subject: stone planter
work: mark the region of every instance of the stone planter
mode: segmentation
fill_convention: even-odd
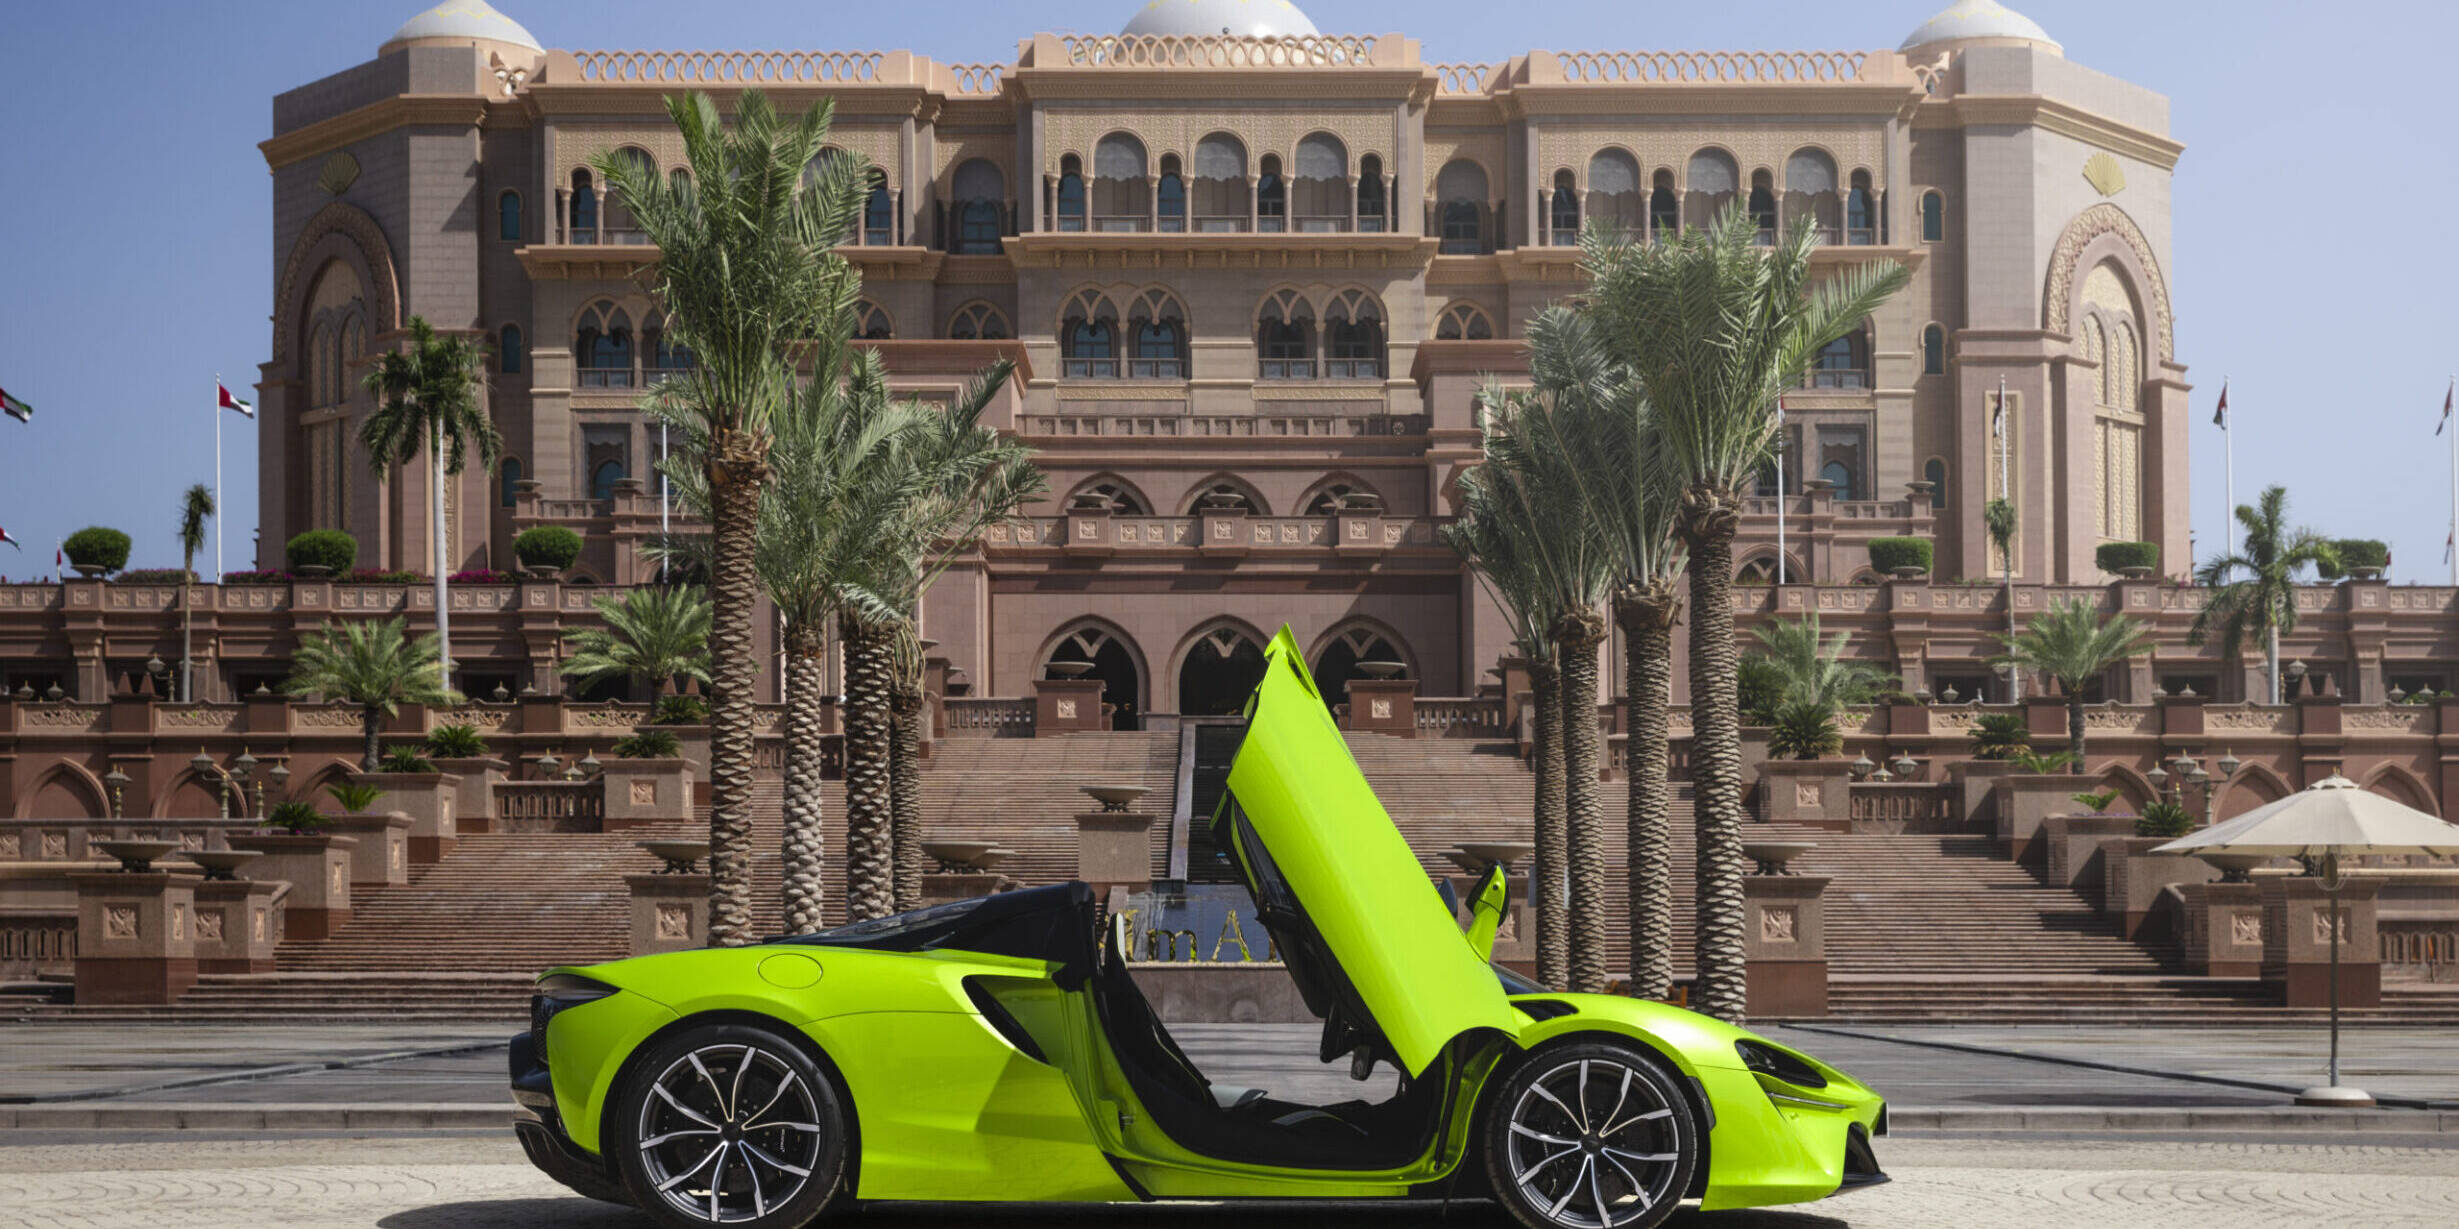
[[[350,853],[350,878],[353,886],[379,886],[408,883],[409,843],[415,822],[411,816],[400,811],[378,814],[367,813],[330,817],[327,825],[331,831],[353,840],[355,844]]]
[[[1035,682],[1035,737],[1043,737],[1072,732],[1107,730],[1110,723],[1102,699],[1105,684],[1099,678],[1045,678]]]
[[[1850,762],[1841,759],[1801,760],[1768,759],[1759,764],[1760,816],[1763,822],[1797,824],[1841,832],[1850,831]]]
[[[2120,917],[2125,936],[2142,942],[2184,936],[2144,934],[2144,928],[2164,890],[2171,885],[2203,884],[2216,880],[2219,870],[2198,857],[2176,854],[2155,854],[2149,851],[2167,842],[2168,838],[2125,836],[2101,844],[2103,875],[2103,910]]]
[[[384,791],[369,809],[374,814],[400,813],[412,819],[407,848],[410,861],[422,864],[435,862],[457,845],[460,775],[444,771],[429,773],[364,773],[353,775],[352,781],[374,785]]]
[[[195,887],[201,881],[194,874],[156,871],[138,874],[119,872],[71,875],[78,897],[76,1000],[79,1005],[160,1005],[175,1002],[198,978],[194,942]]]
[[[2323,1008],[2331,1002],[2330,918],[2336,913],[2341,931],[2337,956],[2340,1007],[2361,1009],[2381,1006],[2381,967],[2376,900],[2384,882],[2380,877],[2351,875],[2337,893],[2326,893],[2316,877],[2283,875],[2257,881],[2262,901],[2263,950],[2262,977],[2280,985],[2285,1006]]]
[[[194,951],[199,973],[269,973],[275,969],[274,951],[282,936],[272,900],[279,886],[274,882],[241,879],[228,881],[208,880],[195,884]]]
[[[1827,1015],[1827,960],[1824,948],[1823,894],[1831,878],[1820,875],[1745,875],[1745,956],[1750,972],[1746,995],[1746,1012],[1753,1018],[1815,1018]]]
[[[341,835],[260,833],[233,835],[228,839],[234,848],[254,850],[264,855],[251,869],[259,880],[288,882],[291,889],[283,907],[285,937],[304,940],[327,938],[351,919],[351,863],[357,840]]]
[[[2014,772],[2015,764],[2000,760],[1967,760],[1948,765],[1949,780],[1958,788],[1958,813],[1965,823],[1983,821],[1993,814],[1996,788],[2000,780]]]
[[[2040,838],[2045,850],[2046,884],[2071,888],[2098,886],[2103,880],[2102,852],[2104,845],[2133,835],[2135,817],[2093,814],[2060,814],[2044,818]]]
[[[604,789],[603,831],[611,832],[647,826],[685,822],[692,818],[690,763],[680,757],[655,759],[612,759],[605,761],[600,779]]]
[[[1415,737],[1414,703],[1418,686],[1416,680],[1391,678],[1384,679],[1360,678],[1351,680],[1348,691],[1348,710],[1344,728],[1355,731],[1375,732],[1402,737]]]
[[[1124,886],[1132,890],[1143,890],[1152,880],[1152,857],[1149,834],[1154,815],[1123,811],[1099,811],[1076,815],[1078,834],[1078,865],[1076,877],[1093,886],[1097,895],[1106,895],[1111,887]]]
[[[625,875],[631,906],[631,952],[634,956],[706,946],[707,940],[709,874],[650,873]]]
[[[2185,901],[2185,937],[2183,947],[2188,966],[2197,973],[2215,978],[2254,978],[2261,973],[2265,926],[2260,889],[2256,884],[2211,882],[2186,884],[2180,889]]]
[[[2033,774],[2011,772],[1998,780],[1994,797],[1996,833],[2002,855],[2010,859],[2036,868],[2042,865],[2047,848],[2040,841],[2043,824],[2050,815],[2067,812],[2074,804],[2071,795],[2094,784],[2091,778],[2065,774]]]
[[[510,762],[500,757],[487,756],[472,758],[438,758],[433,761],[441,772],[458,778],[455,793],[455,839],[463,833],[488,831],[488,822],[494,811],[494,787],[510,778],[513,770]],[[412,853],[413,861],[427,861],[419,856],[419,849],[414,845]]]

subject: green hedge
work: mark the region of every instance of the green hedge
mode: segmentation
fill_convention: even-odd
[[[1867,546],[1872,567],[1883,575],[1893,575],[1897,568],[1916,567],[1928,572],[1933,567],[1934,549],[1931,539],[1914,537],[1884,537],[1871,540]]]
[[[2338,564],[2318,566],[2317,571],[2324,580],[2341,580],[2353,569],[2364,568],[2385,569],[2389,566],[2390,556],[2388,545],[2380,540],[2345,538],[2331,541]]]
[[[2102,572],[2117,574],[2128,568],[2140,567],[2157,569],[2160,549],[2156,543],[2141,541],[2115,541],[2102,543],[2095,549],[2095,562]]]
[[[324,567],[337,576],[347,572],[355,562],[358,546],[354,538],[344,531],[333,529],[319,529],[304,532],[290,539],[285,546],[286,559],[291,568]]]
[[[515,554],[525,566],[561,570],[570,567],[577,559],[583,547],[583,537],[574,530],[560,526],[537,526],[523,532],[514,540]]]
[[[65,539],[62,549],[71,564],[102,567],[107,571],[119,571],[125,567],[132,547],[131,537],[124,532],[106,527],[94,526],[79,530]]]

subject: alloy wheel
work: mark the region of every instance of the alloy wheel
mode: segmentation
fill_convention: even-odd
[[[819,1167],[827,1130],[814,1089],[784,1058],[755,1044],[726,1043],[703,1046],[683,1054],[660,1073],[642,1100],[635,1138],[641,1169],[649,1184],[671,1209],[698,1222],[718,1224],[758,1221],[801,1194]]]
[[[1558,1064],[1528,1082],[1512,1108],[1507,1127],[1507,1174],[1525,1203],[1551,1223],[1570,1229],[1607,1229],[1634,1224],[1682,1193],[1673,1187],[1681,1166],[1681,1141],[1674,1108],[1668,1104],[1659,1083],[1627,1063],[1610,1058],[1584,1057]]]

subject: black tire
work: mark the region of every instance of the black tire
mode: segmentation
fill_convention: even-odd
[[[795,1229],[818,1219],[845,1180],[851,1135],[845,1097],[833,1078],[798,1045],[767,1029],[739,1024],[710,1024],[674,1033],[643,1048],[616,1083],[601,1126],[602,1143],[634,1205],[673,1229],[700,1229],[719,1224],[757,1229]]]
[[[1673,1075],[1657,1057],[1623,1044],[1583,1041],[1540,1049],[1488,1091],[1481,1128],[1487,1178],[1494,1198],[1526,1229],[1648,1229],[1663,1222],[1680,1204],[1701,1155],[1696,1120]]]

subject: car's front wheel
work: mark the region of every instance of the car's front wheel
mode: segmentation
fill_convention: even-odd
[[[763,1028],[715,1023],[670,1035],[643,1049],[619,1082],[604,1119],[603,1142],[635,1204],[669,1226],[739,1225],[759,1229],[786,1229],[811,1222],[836,1192],[845,1171],[849,1136],[843,1100],[832,1078],[796,1044]]]
[[[1698,1160],[1699,1144],[1695,1120],[1672,1075],[1659,1062],[1618,1044],[1580,1042],[1541,1050],[1506,1077],[1489,1095],[1484,1135],[1488,1174],[1495,1197],[1528,1229],[1646,1229],[1662,1222],[1679,1205]]]

